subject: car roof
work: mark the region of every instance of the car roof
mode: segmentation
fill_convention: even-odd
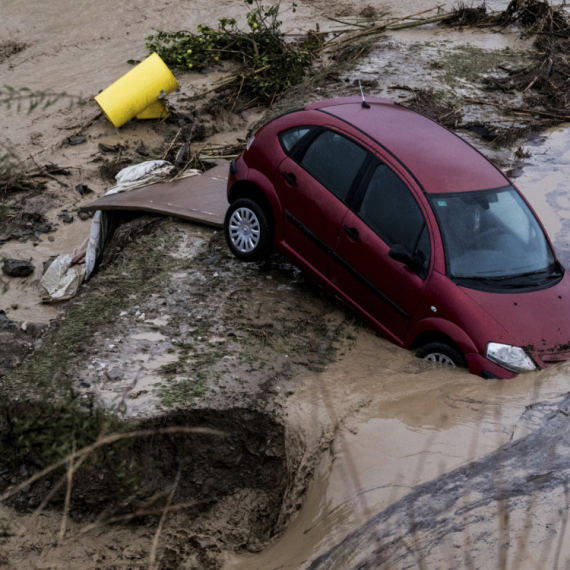
[[[371,138],[396,158],[414,177],[426,193],[438,193],[463,192],[503,187],[510,183],[507,177],[472,146],[450,131],[424,116],[388,100],[372,97],[365,98],[370,108],[363,107],[361,97],[346,97],[317,102],[306,107],[305,111],[318,111],[329,114],[351,125]]]

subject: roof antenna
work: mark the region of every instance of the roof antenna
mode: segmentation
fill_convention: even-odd
[[[363,91],[362,86],[360,80],[359,81],[359,85],[361,93],[362,99],[362,104],[361,104],[363,108],[369,109],[370,107],[369,103],[366,102]]]

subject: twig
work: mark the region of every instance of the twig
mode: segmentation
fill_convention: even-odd
[[[176,141],[182,130],[182,126],[178,131],[174,138],[171,142],[166,151],[162,157],[162,160],[165,160],[172,147]],[[120,155],[119,158],[120,160]]]
[[[193,101],[201,98],[208,94],[217,90],[222,87],[230,84],[237,80],[241,75],[236,75],[223,80],[213,87],[194,96],[188,98],[188,101]]]
[[[432,8],[397,19],[390,23],[390,25],[384,24],[380,25],[376,25],[356,34],[346,37],[320,47],[316,50],[317,52],[331,46],[338,45],[369,35],[383,32],[386,30],[392,30],[403,29],[393,25],[398,22],[407,20],[413,17],[421,15],[434,10],[442,6],[441,4]],[[452,13],[437,17],[437,19],[433,18],[412,23],[406,26],[412,27],[419,26],[435,21],[439,21],[451,17]]]
[[[179,468],[173,485],[170,493],[168,497],[166,505],[162,512],[161,518],[154,537],[149,557],[149,570],[158,570],[158,568],[155,564],[156,556],[156,552],[158,544],[162,530],[166,517],[168,511],[167,510],[171,503],[180,479],[181,469]]]
[[[75,131],[73,137],[80,133],[86,128],[92,124],[97,119],[103,115],[100,111],[99,113],[84,123]],[[38,156],[48,150],[63,143],[70,136],[67,136],[61,140],[43,148],[37,152],[29,157],[34,157]],[[21,160],[18,164],[19,165],[29,159],[29,158],[26,158]]]
[[[82,534],[89,532],[96,528],[110,524],[121,523],[127,523],[138,517],[158,515],[164,512],[172,512],[211,502],[213,499],[202,499],[171,505],[167,507],[150,509],[146,508],[142,508],[128,514],[111,518],[105,521],[99,520],[88,525],[79,531]]]
[[[58,540],[58,548],[62,543],[65,535],[66,527],[70,504],[71,496],[72,485],[74,470],[74,459],[70,459],[69,464],[67,475],[67,487],[65,499],[64,508],[60,530]],[[73,454],[75,453],[75,439],[72,444]]]
[[[243,76],[242,79],[237,95],[235,100],[230,111],[230,113],[233,112],[233,111],[241,93],[245,79],[245,76]]]
[[[44,168],[39,165],[35,160],[33,156],[34,155],[29,155],[29,159],[33,162],[40,171],[42,174],[42,176],[44,176],[54,180],[61,186],[65,188],[69,188],[69,185],[66,184],[61,181],[50,173]]]
[[[477,100],[469,98],[464,98],[464,102],[465,101],[472,104],[493,106],[501,109],[517,113],[523,113],[533,115],[533,114],[550,118],[554,118],[566,120],[570,120],[570,115],[563,115],[551,113],[534,109],[529,109],[513,107],[496,103],[484,101]]]
[[[103,113],[99,111],[99,113],[84,123],[77,129],[75,131],[73,136],[77,136],[79,134],[86,128],[90,126],[93,122],[101,117]]]
[[[236,154],[234,155],[204,155],[202,154],[198,156],[200,160],[222,159],[238,158],[236,157],[240,156]]]
[[[424,19],[408,23],[401,24],[397,26],[393,26],[391,25],[386,28],[389,31],[396,31],[425,25],[442,21],[450,18],[454,15],[450,13],[427,19]]]
[[[354,26],[363,28],[368,29],[370,26],[365,25],[356,23],[347,22],[331,17],[329,17],[325,16],[326,19],[345,25]]]

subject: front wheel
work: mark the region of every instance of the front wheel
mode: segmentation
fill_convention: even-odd
[[[226,241],[233,254],[238,258],[244,261],[259,261],[267,259],[271,254],[273,247],[273,230],[268,217],[263,208],[254,200],[250,198],[240,198],[231,204],[226,214],[224,224]]]
[[[423,346],[416,352],[416,356],[425,360],[436,363],[457,367],[465,368],[467,365],[463,354],[455,348],[443,342],[430,342]]]

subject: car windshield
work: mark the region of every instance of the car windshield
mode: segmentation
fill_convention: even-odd
[[[556,262],[551,248],[537,220],[515,188],[509,187],[484,191],[449,194],[430,195],[430,199],[438,220],[443,237],[449,277],[461,280],[478,280],[492,282],[502,282],[516,286],[538,284],[537,277],[543,280],[561,276],[561,269]]]

